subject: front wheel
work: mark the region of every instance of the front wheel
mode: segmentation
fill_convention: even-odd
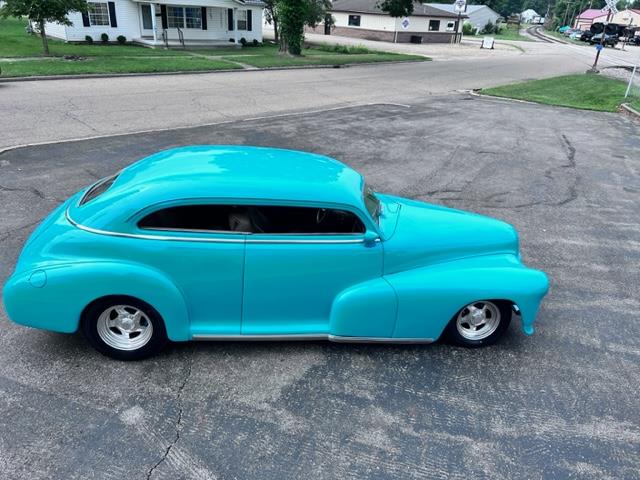
[[[101,299],[93,303],[85,310],[82,320],[82,330],[89,343],[97,350],[107,356],[120,360],[140,360],[151,356],[161,351],[168,341],[163,320],[157,311],[147,303],[132,297],[114,296]]]
[[[507,329],[510,323],[512,311],[511,304],[505,301],[477,301],[465,306],[456,314],[447,327],[447,336],[452,343],[461,346],[474,348],[493,344],[500,338]]]

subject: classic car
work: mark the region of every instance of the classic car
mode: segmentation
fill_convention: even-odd
[[[228,146],[189,146],[155,153],[78,192],[53,211],[31,234],[3,291],[7,316],[19,324],[59,332],[83,332],[91,345],[104,354],[122,360],[140,359],[156,353],[169,341],[208,340],[327,340],[343,342],[429,343],[444,335],[454,344],[470,347],[492,344],[505,332],[514,313],[520,318],[524,332],[530,335],[540,303],[549,286],[545,274],[521,264],[517,233],[511,225],[488,217],[375,192],[359,173],[336,160],[315,154],[269,148]]]

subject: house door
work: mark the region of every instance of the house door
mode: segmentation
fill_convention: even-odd
[[[152,17],[151,6],[147,4],[143,4],[140,6],[141,10],[142,27],[143,31],[151,32],[153,29],[153,24]]]

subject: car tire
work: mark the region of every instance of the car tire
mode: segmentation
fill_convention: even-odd
[[[512,305],[509,301],[489,300],[481,300],[466,305],[455,314],[447,326],[445,333],[450,343],[467,348],[475,348],[490,345],[496,343],[508,328],[510,324],[512,315]]]
[[[98,300],[89,305],[83,313],[81,321],[81,329],[86,339],[96,350],[105,355],[118,360],[142,360],[158,353],[169,343],[163,319],[157,311],[150,305],[136,298],[125,296],[110,296]]]

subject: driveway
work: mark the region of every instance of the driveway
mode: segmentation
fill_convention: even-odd
[[[30,230],[50,209],[79,188],[156,150],[178,145],[202,143],[252,144],[300,149],[331,155],[362,171],[378,190],[498,217],[514,224],[520,230],[523,261],[548,273],[552,286],[539,314],[536,335],[525,338],[515,321],[500,344],[480,350],[466,350],[438,343],[427,346],[383,346],[312,343],[178,343],[156,358],[135,364],[110,361],[91,350],[79,335],[68,336],[27,329],[11,323],[0,313],[0,478],[254,479],[417,478],[465,479],[640,478],[640,419],[638,397],[640,370],[640,319],[636,305],[640,294],[640,127],[623,116],[483,99],[464,95],[446,95],[416,101],[407,106],[379,104],[178,130],[16,149],[0,155],[0,282],[7,277]]]

